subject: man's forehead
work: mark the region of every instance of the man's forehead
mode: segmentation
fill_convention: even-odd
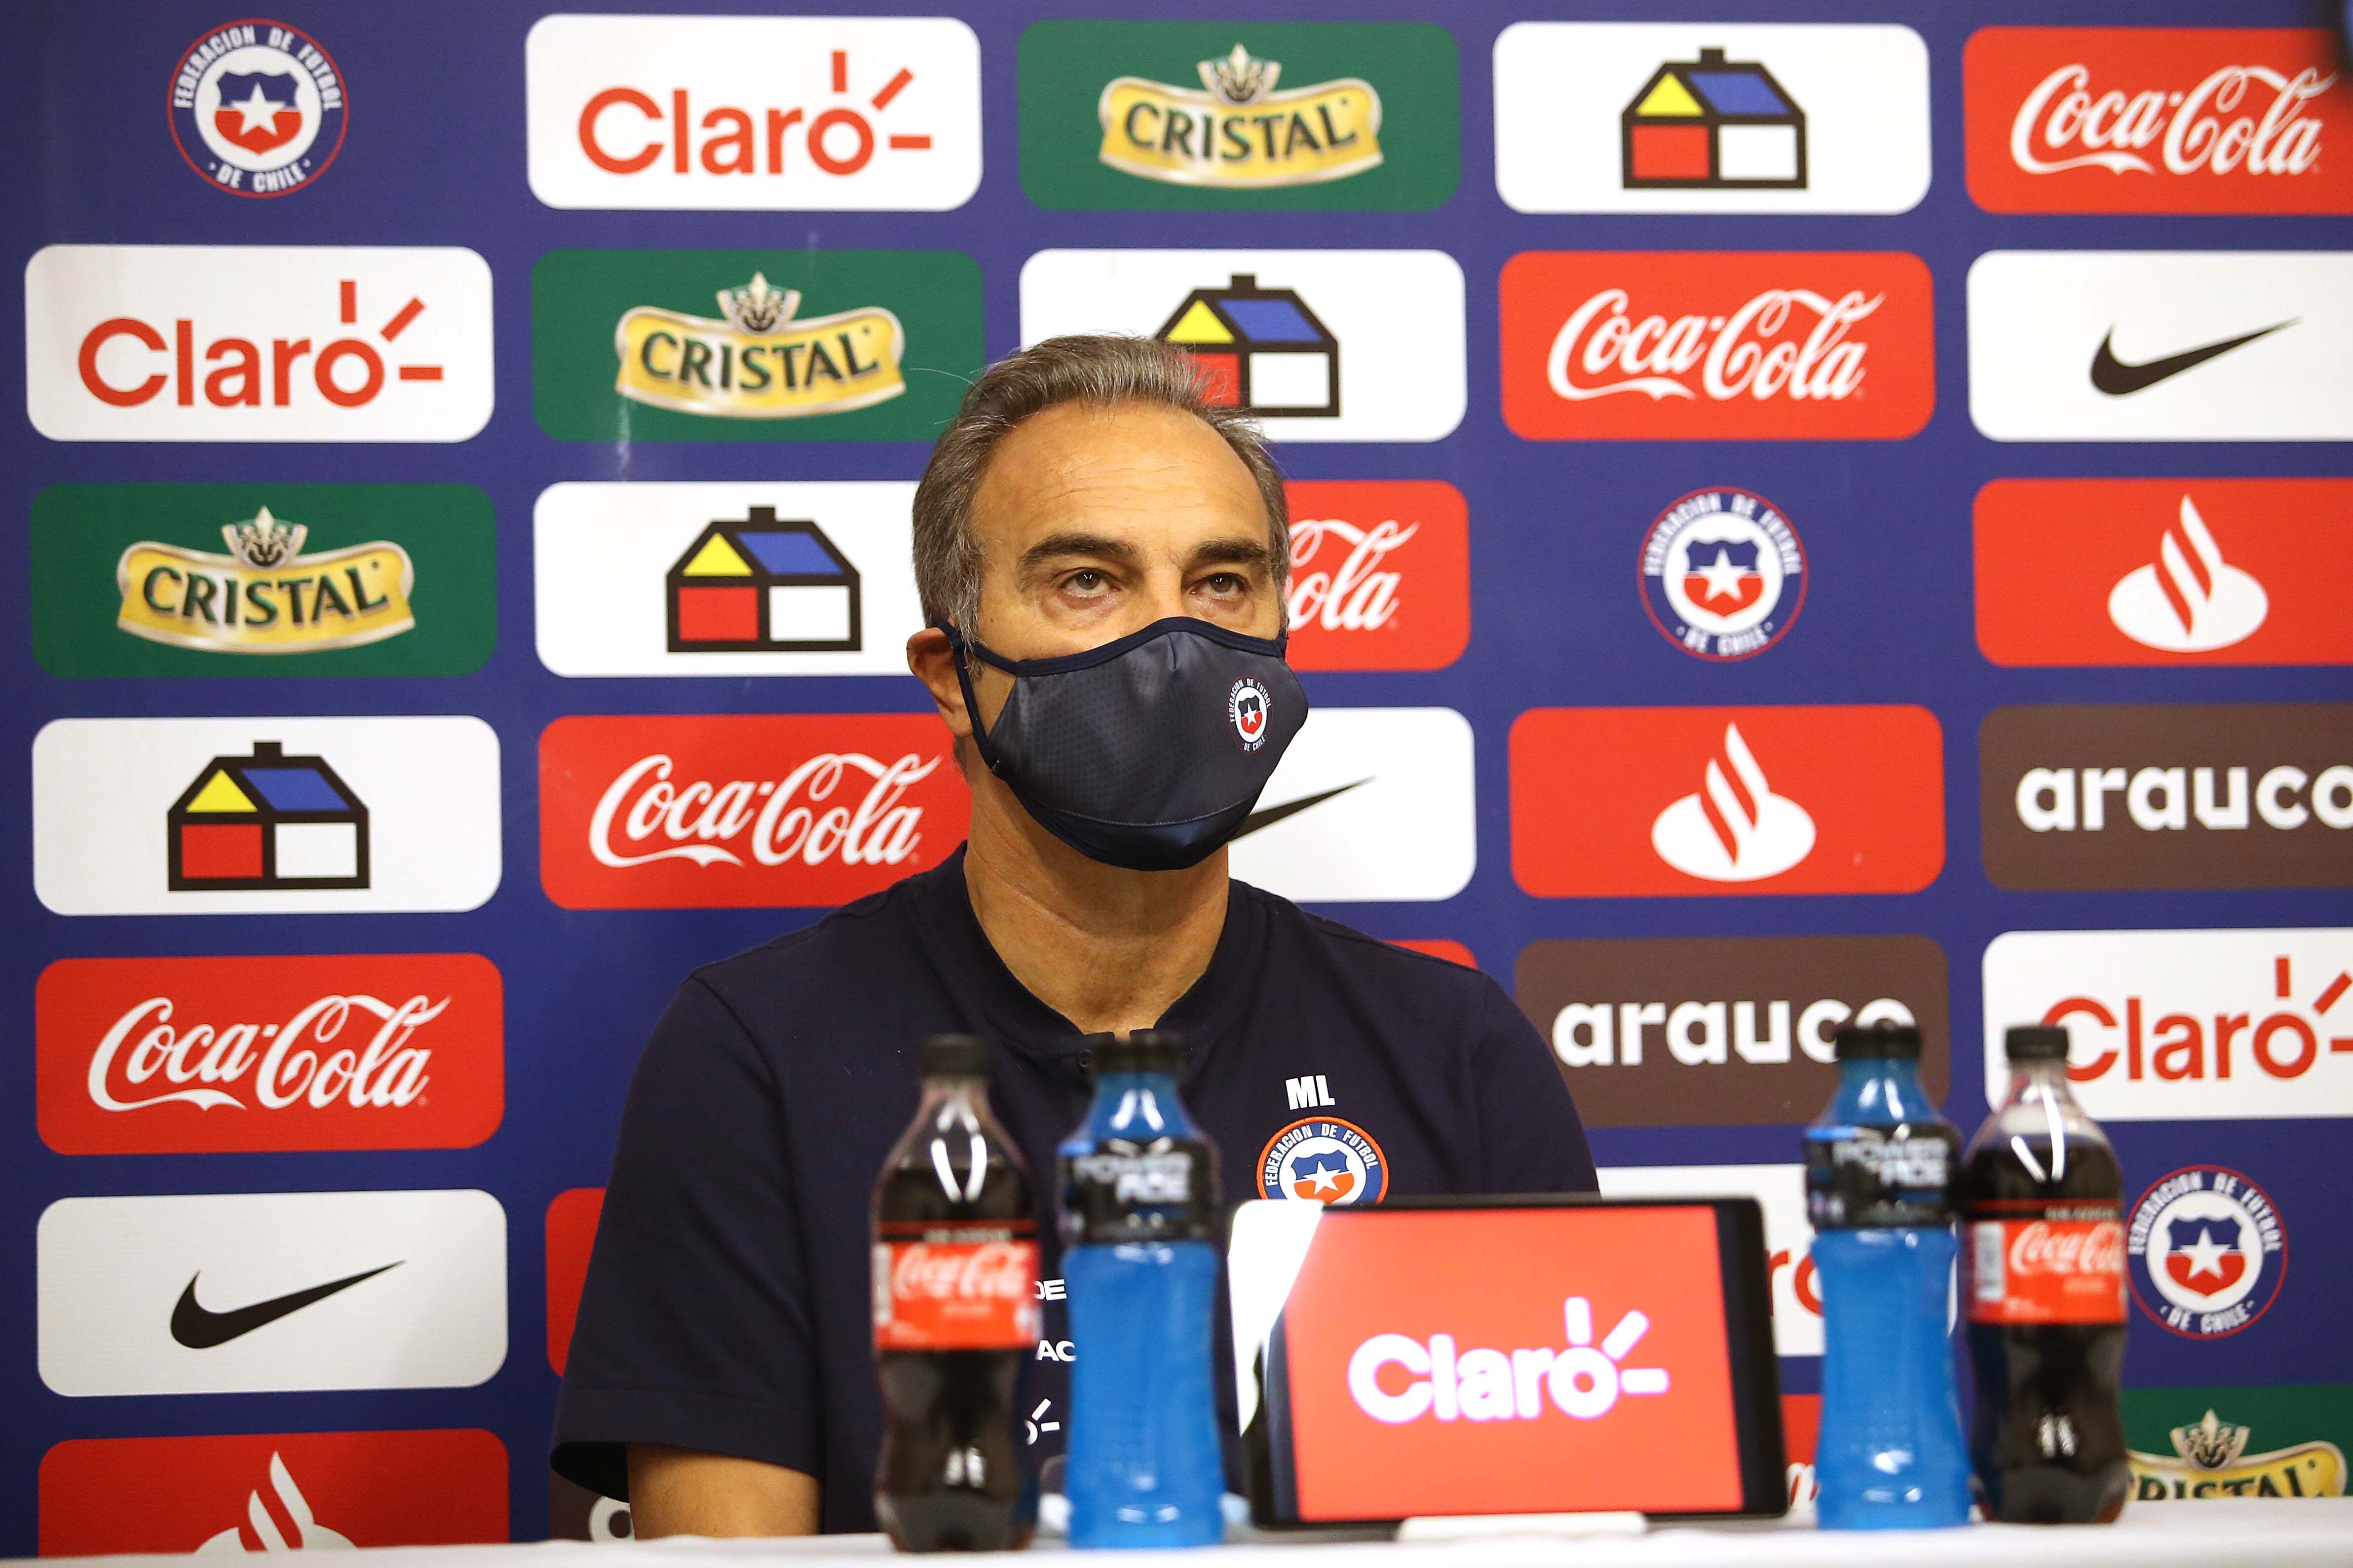
[[[1166,534],[1169,547],[1188,548],[1205,528],[1256,533],[1264,528],[1264,508],[1248,469],[1211,428],[1182,411],[1147,406],[1099,409],[1065,405],[1038,416],[1008,437],[996,454],[975,501],[975,521],[987,543],[1019,552],[1045,535],[1073,531],[1143,535],[1135,542],[1150,547],[1152,534]]]

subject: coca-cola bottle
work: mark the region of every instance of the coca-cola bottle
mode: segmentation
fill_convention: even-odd
[[[2004,1038],[2010,1076],[2007,1092],[1968,1146],[1961,1181],[1963,1291],[1977,1398],[1971,1447],[1976,1491],[1988,1519],[2020,1523],[2106,1522],[2117,1518],[2127,1495],[2129,1474],[2119,1396],[2126,1330],[2121,1173],[2109,1142],[2073,1099],[2067,1078],[2068,1037],[2062,1027],[2012,1027]]]
[[[1016,1432],[1016,1383],[1039,1337],[1038,1247],[1032,1181],[1019,1152],[987,1104],[987,1047],[970,1037],[940,1036],[922,1045],[923,1092],[916,1116],[886,1161],[872,1194],[874,1352],[886,1419],[875,1484],[875,1512],[894,1545],[904,1551],[992,1551],[1026,1547],[1035,1518],[1036,1487],[1021,1460]]]

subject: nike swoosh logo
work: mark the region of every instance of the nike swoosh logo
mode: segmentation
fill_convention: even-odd
[[[2099,347],[2090,367],[2091,382],[2097,391],[2111,396],[2124,396],[2141,391],[2261,338],[2297,323],[2295,319],[2232,338],[2207,344],[2168,356],[2136,364],[2118,361],[2112,349],[2113,327]]]
[[[174,1307],[170,1322],[172,1338],[187,1348],[200,1350],[216,1347],[400,1265],[396,1262],[226,1312],[215,1312],[201,1306],[195,1296],[200,1274],[192,1277]]]
[[[1235,837],[1238,839],[1373,781],[1368,778],[1250,813]]]

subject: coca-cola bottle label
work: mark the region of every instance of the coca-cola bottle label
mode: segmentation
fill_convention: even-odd
[[[1940,1122],[1885,1127],[1845,1126],[1819,1130],[1804,1141],[1810,1222],[1818,1229],[1943,1226],[1954,1219],[1953,1184],[1958,1150],[1958,1133]]]
[[[1029,1350],[1041,1331],[1038,1299],[1039,1251],[1032,1223],[974,1222],[883,1223],[872,1250],[874,1346],[881,1351]]]
[[[2120,1324],[2126,1321],[2125,1233],[2118,1208],[2113,1205],[2036,1204],[2034,1213],[2011,1212],[1997,1217],[1971,1217],[1962,1259],[1968,1315],[1971,1322],[1999,1325],[2073,1324]]]

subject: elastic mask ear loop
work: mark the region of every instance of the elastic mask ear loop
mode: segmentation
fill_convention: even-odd
[[[947,636],[974,739],[987,769],[993,775],[1003,776],[1001,759],[987,732],[989,727],[983,718],[968,667],[971,658],[978,655],[977,643],[966,637],[953,623],[941,622],[939,626]]]

